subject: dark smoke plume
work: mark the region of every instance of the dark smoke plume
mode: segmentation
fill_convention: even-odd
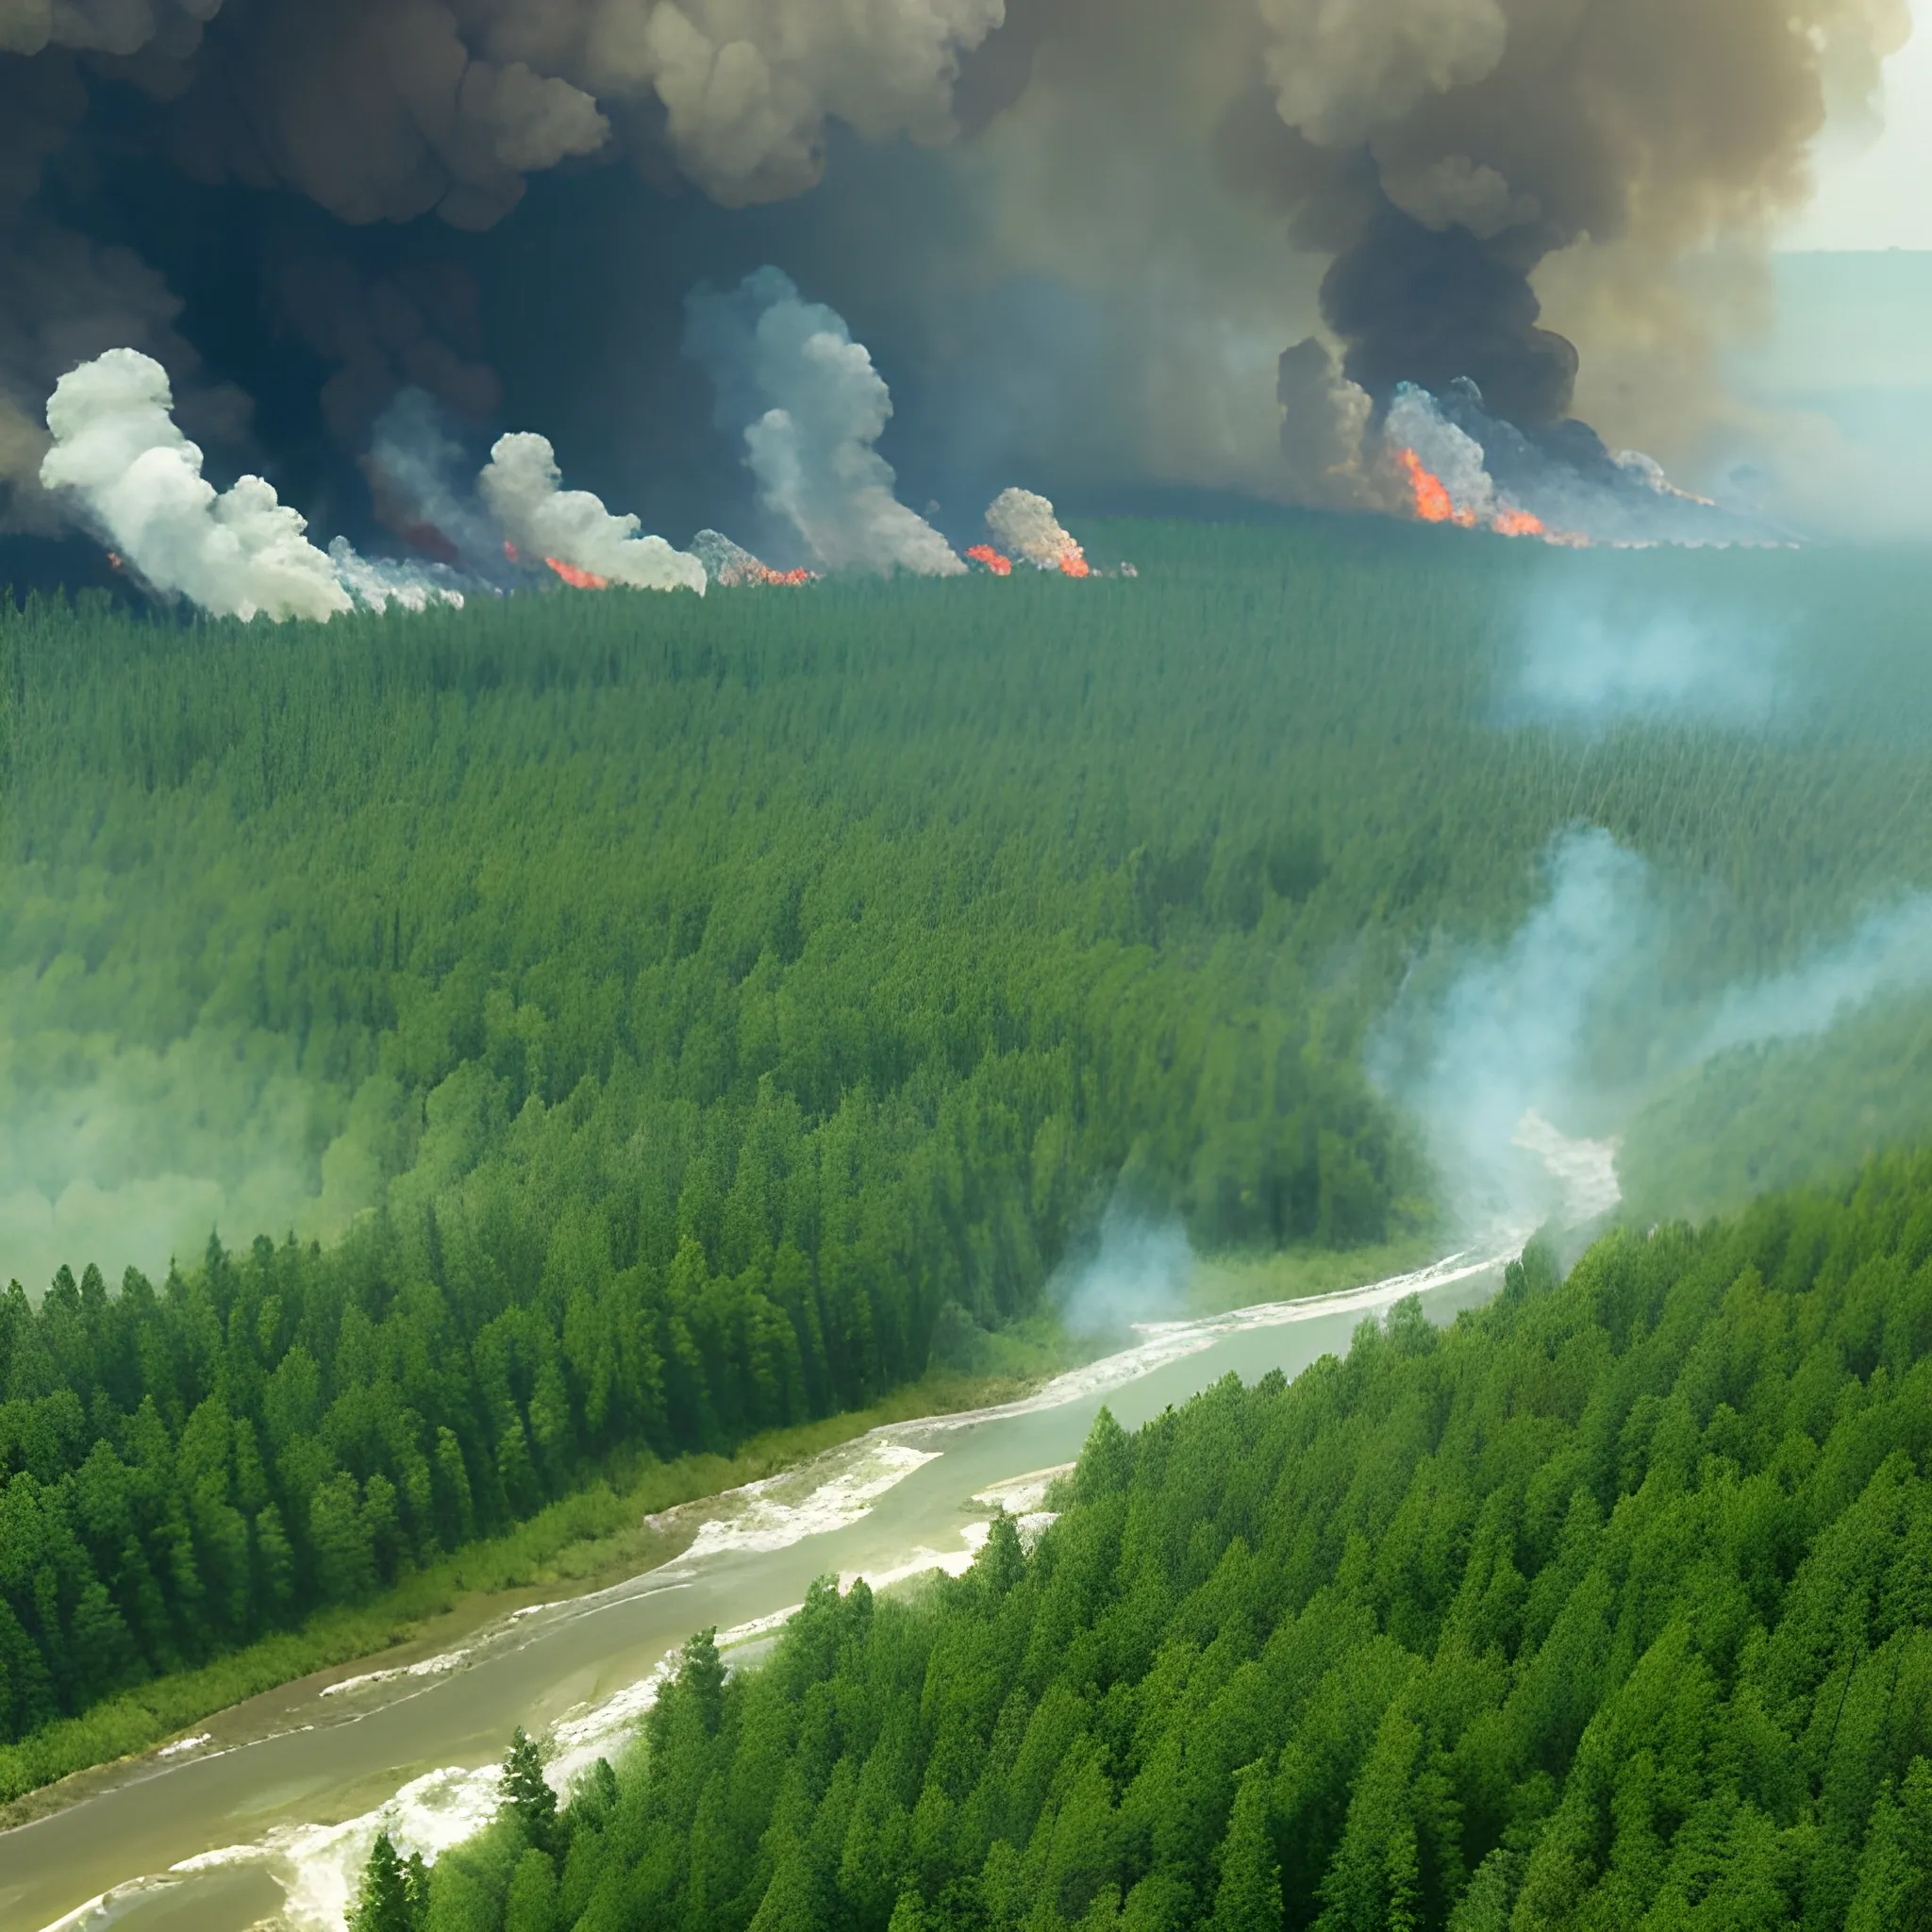
[[[425,388],[481,434],[508,426],[530,377],[497,344],[564,362],[581,387],[614,382],[646,333],[657,363],[674,369],[683,295],[770,259],[854,321],[905,401],[894,435],[974,442],[986,467],[1027,449],[1027,472],[1057,487],[1041,429],[1092,477],[1178,477],[1357,508],[1382,501],[1361,438],[1406,383],[1438,395],[1473,382],[1488,414],[1567,463],[1584,348],[1611,325],[1587,307],[1542,317],[1539,275],[1556,255],[1598,258],[1661,372],[1698,351],[1666,325],[1673,264],[1717,235],[1749,233],[1805,194],[1807,147],[1829,111],[1871,96],[1881,58],[1909,29],[1906,0],[0,0],[0,528],[53,517],[37,485],[46,397],[60,375],[108,347],[136,346],[163,363],[213,462],[275,464],[288,439],[254,450],[231,383],[326,447],[353,490],[374,425],[402,388]],[[548,176],[543,220],[570,227],[562,280],[503,290],[501,264],[526,244],[532,185]],[[617,304],[640,325],[587,368],[554,344]],[[1287,458],[1263,446],[1276,353],[1319,322],[1327,338],[1280,372]],[[251,195],[275,209],[254,241],[225,234],[225,278],[201,237]],[[620,463],[638,437],[602,400],[589,410]],[[693,443],[658,467],[732,469],[734,453]],[[573,180],[593,170],[637,183],[629,200]],[[712,434],[696,408],[679,433]]]

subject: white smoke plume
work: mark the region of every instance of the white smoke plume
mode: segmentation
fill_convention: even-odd
[[[61,377],[46,408],[51,442],[40,476],[46,490],[68,493],[101,536],[145,582],[161,592],[184,595],[211,614],[325,620],[348,610],[352,604],[328,558],[305,539],[306,521],[261,478],[244,475],[228,491],[219,492],[202,477],[203,452],[184,437],[172,419],[173,393],[162,365],[132,349],[114,349]]]
[[[703,596],[708,579],[702,562],[654,535],[640,535],[640,520],[634,515],[615,516],[591,492],[565,491],[551,443],[541,436],[522,432],[501,438],[478,481],[483,499],[525,561],[556,560],[610,583],[652,591],[691,590]]]
[[[890,391],[864,347],[832,308],[806,302],[789,277],[770,266],[753,273],[735,291],[697,291],[687,303],[686,350],[708,372],[717,389],[720,426],[741,431],[764,505],[791,523],[826,569],[941,575],[963,575],[967,567],[938,531],[895,498],[895,472],[874,446],[893,412]]]
[[[1058,522],[1053,504],[1044,496],[1011,487],[997,496],[985,514],[987,525],[1000,550],[1011,553],[1042,571],[1057,570],[1067,575],[1084,576],[1090,574],[1083,548]]]
[[[1932,988],[1932,893],[1914,892],[1869,911],[1847,935],[1818,944],[1792,968],[1764,976],[1697,987],[1691,930],[1669,908],[1647,861],[1595,827],[1559,837],[1546,858],[1543,897],[1505,944],[1465,958],[1435,994],[1406,994],[1371,1039],[1367,1064],[1379,1088],[1412,1112],[1464,1235],[1534,1225],[1559,1208],[1546,1154],[1553,1126],[1565,1134],[1616,1132],[1679,1076],[1736,1049],[1824,1036],[1874,1001],[1922,996]],[[1676,970],[1659,970],[1658,961],[1675,956]]]

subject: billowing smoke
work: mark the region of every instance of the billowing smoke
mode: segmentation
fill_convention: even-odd
[[[688,246],[677,271],[603,213],[585,216],[567,259],[645,284],[665,310],[698,273],[737,274],[754,245],[795,264],[945,403],[906,414],[957,445],[976,488],[1019,461],[1057,491],[1056,450],[1086,483],[1180,478],[1356,509],[1409,508],[1381,436],[1399,385],[1425,391],[1483,450],[1497,493],[1563,530],[1507,471],[1530,459],[1642,516],[1641,479],[1610,452],[1640,439],[1684,472],[1712,417],[1682,381],[1708,350],[1672,279],[1716,237],[1751,240],[1805,193],[1807,147],[1829,109],[1861,104],[1910,23],[1906,0],[1737,0],[1716,8],[1646,0],[1202,0],[1180,15],[1139,0],[0,0],[0,263],[58,199],[62,225],[128,236],[184,182],[261,197],[257,256],[196,317],[197,340],[257,387],[310,380],[333,447],[357,452],[397,388],[422,386],[475,426],[499,418],[499,372],[461,284],[534,177],[619,167],[667,192],[688,183],[727,208],[793,199],[832,173],[830,190],[758,229],[706,220],[688,199],[663,217]],[[29,308],[24,327],[0,317],[0,487],[14,480],[12,522],[40,524],[36,401],[75,362],[121,342],[156,356],[192,408],[195,374],[158,285],[141,292],[142,328],[108,325],[113,301],[73,304],[66,275],[9,284],[0,272],[0,306]],[[1643,343],[1645,378],[1596,393],[1565,330],[1591,347]],[[774,436],[758,458],[766,496],[781,502],[813,450]],[[858,142],[880,144],[857,208],[836,201]],[[1276,384],[1287,420],[1276,458],[1267,393]],[[1579,409],[1604,420],[1609,448],[1569,419]],[[1671,526],[1690,509],[1653,490]],[[139,175],[131,203],[99,185]],[[570,300],[536,286],[523,307]],[[192,256],[177,235],[154,258]]]
[[[481,496],[522,558],[566,566],[602,583],[655,591],[690,590],[704,595],[708,584],[705,567],[696,558],[677,550],[659,536],[641,534],[636,515],[613,516],[594,494],[565,490],[551,443],[540,435],[517,432],[498,441],[479,479]]]
[[[1089,576],[1090,569],[1081,545],[1058,524],[1052,502],[1041,495],[1010,487],[996,498],[986,512],[986,525],[1001,551],[1016,556],[1041,571],[1058,571],[1069,576]]]
[[[84,517],[142,579],[162,593],[182,594],[211,614],[326,620],[352,608],[329,558],[306,540],[306,521],[259,477],[245,475],[222,493],[202,476],[203,452],[174,425],[170,379],[160,364],[135,350],[116,348],[63,376],[46,408],[51,442],[40,476],[46,490],[71,494]]]
[[[854,341],[842,318],[824,305],[807,303],[784,273],[770,267],[755,272],[731,292],[700,290],[688,300],[687,352],[708,371],[717,391],[719,426],[741,432],[764,506],[789,522],[825,569],[956,576],[967,568],[937,530],[895,498],[895,472],[874,446],[893,412],[891,394],[864,345]]]
[[[60,526],[61,508],[41,491],[40,468],[48,447],[43,406],[56,382],[78,363],[119,346],[136,347],[168,368],[190,433],[227,447],[242,446],[248,436],[249,404],[237,389],[208,382],[198,356],[175,327],[182,307],[155,272],[125,247],[102,246],[39,217],[8,229],[0,220],[0,527],[48,532]],[[7,140],[5,92],[0,89],[0,148]]]
[[[1544,258],[1587,236],[1596,249],[1624,247],[1638,275],[1722,225],[1747,224],[1803,193],[1805,151],[1832,100],[1870,95],[1881,55],[1902,43],[1911,25],[1905,0],[1806,0],[1794,7],[1735,6],[1723,10],[1599,0],[1259,0],[1273,40],[1266,58],[1279,121],[1290,135],[1251,148],[1248,160],[1292,210],[1299,237],[1336,255],[1322,291],[1323,318],[1344,348],[1343,373],[1380,405],[1405,381],[1441,394],[1459,379],[1476,384],[1493,413],[1536,438],[1571,414],[1579,359],[1570,341],[1542,326],[1532,276]]]

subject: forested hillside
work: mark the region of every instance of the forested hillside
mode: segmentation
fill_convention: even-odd
[[[1103,1414],[1059,1502],[1063,1513],[1028,1556],[1004,1519],[971,1574],[908,1602],[819,1585],[768,1664],[724,1678],[708,1638],[695,1639],[629,1761],[591,1777],[559,1818],[525,1771],[497,1825],[430,1870],[412,1912],[404,1877],[370,1889],[365,1932],[751,1927],[756,1932],[1153,1928],[1668,1932],[1902,1932],[1932,1919],[1932,1160],[1881,1164],[1852,1191],[1770,1200],[1735,1224],[1605,1238],[1560,1285],[1541,1249],[1510,1269],[1503,1298],[1439,1333],[1410,1303],[1293,1382],[1224,1383],[1128,1438]]]
[[[0,1310],[0,1740],[382,1582],[569,1491],[614,1452],[727,1448],[764,1427],[858,1407],[1031,1309],[1076,1229],[1116,1191],[1181,1218],[1200,1248],[1351,1245],[1426,1234],[1441,1208],[1401,1114],[1363,1074],[1363,1038],[1435,937],[1496,939],[1523,917],[1551,836],[1582,819],[1646,856],[1690,910],[1655,974],[1694,987],[1792,958],[1886,889],[1932,882],[1932,793],[1918,783],[1918,567],[1818,556],[1545,558],[1452,534],[1132,528],[1103,535],[1140,561],[1138,579],[815,585],[795,594],[559,596],[276,631],[0,601],[0,1277],[24,1281]],[[1775,615],[1832,674],[1799,731],[1651,717],[1588,730],[1511,708],[1524,601],[1553,566],[1578,596]]]

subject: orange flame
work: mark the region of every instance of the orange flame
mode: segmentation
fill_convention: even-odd
[[[966,553],[968,558],[982,565],[992,575],[1002,577],[1011,576],[1013,567],[1011,560],[990,545],[980,544],[969,548]]]
[[[1078,545],[1073,545],[1058,558],[1058,567],[1062,575],[1074,578],[1086,578],[1091,575],[1091,567]]]
[[[554,558],[546,557],[544,560],[549,569],[571,587],[580,590],[602,591],[609,589],[608,579]]]
[[[1465,527],[1474,527],[1474,516],[1472,511],[1458,509],[1447,487],[1426,468],[1414,449],[1405,448],[1397,452],[1397,458],[1407,475],[1412,491],[1414,514],[1421,521],[1432,524],[1453,523]]]
[[[1449,490],[1439,477],[1427,470],[1415,451],[1405,448],[1395,453],[1413,494],[1413,512],[1419,521],[1433,524],[1452,523],[1463,527],[1476,527],[1477,520],[1474,511],[1457,508]],[[1495,533],[1511,538],[1538,538],[1547,542],[1576,547],[1589,547],[1589,539],[1567,532],[1552,532],[1535,513],[1510,506],[1494,510],[1488,525]]]
[[[1492,526],[1498,533],[1507,537],[1543,537],[1548,534],[1544,523],[1531,512],[1511,508],[1498,511],[1492,522]]]

